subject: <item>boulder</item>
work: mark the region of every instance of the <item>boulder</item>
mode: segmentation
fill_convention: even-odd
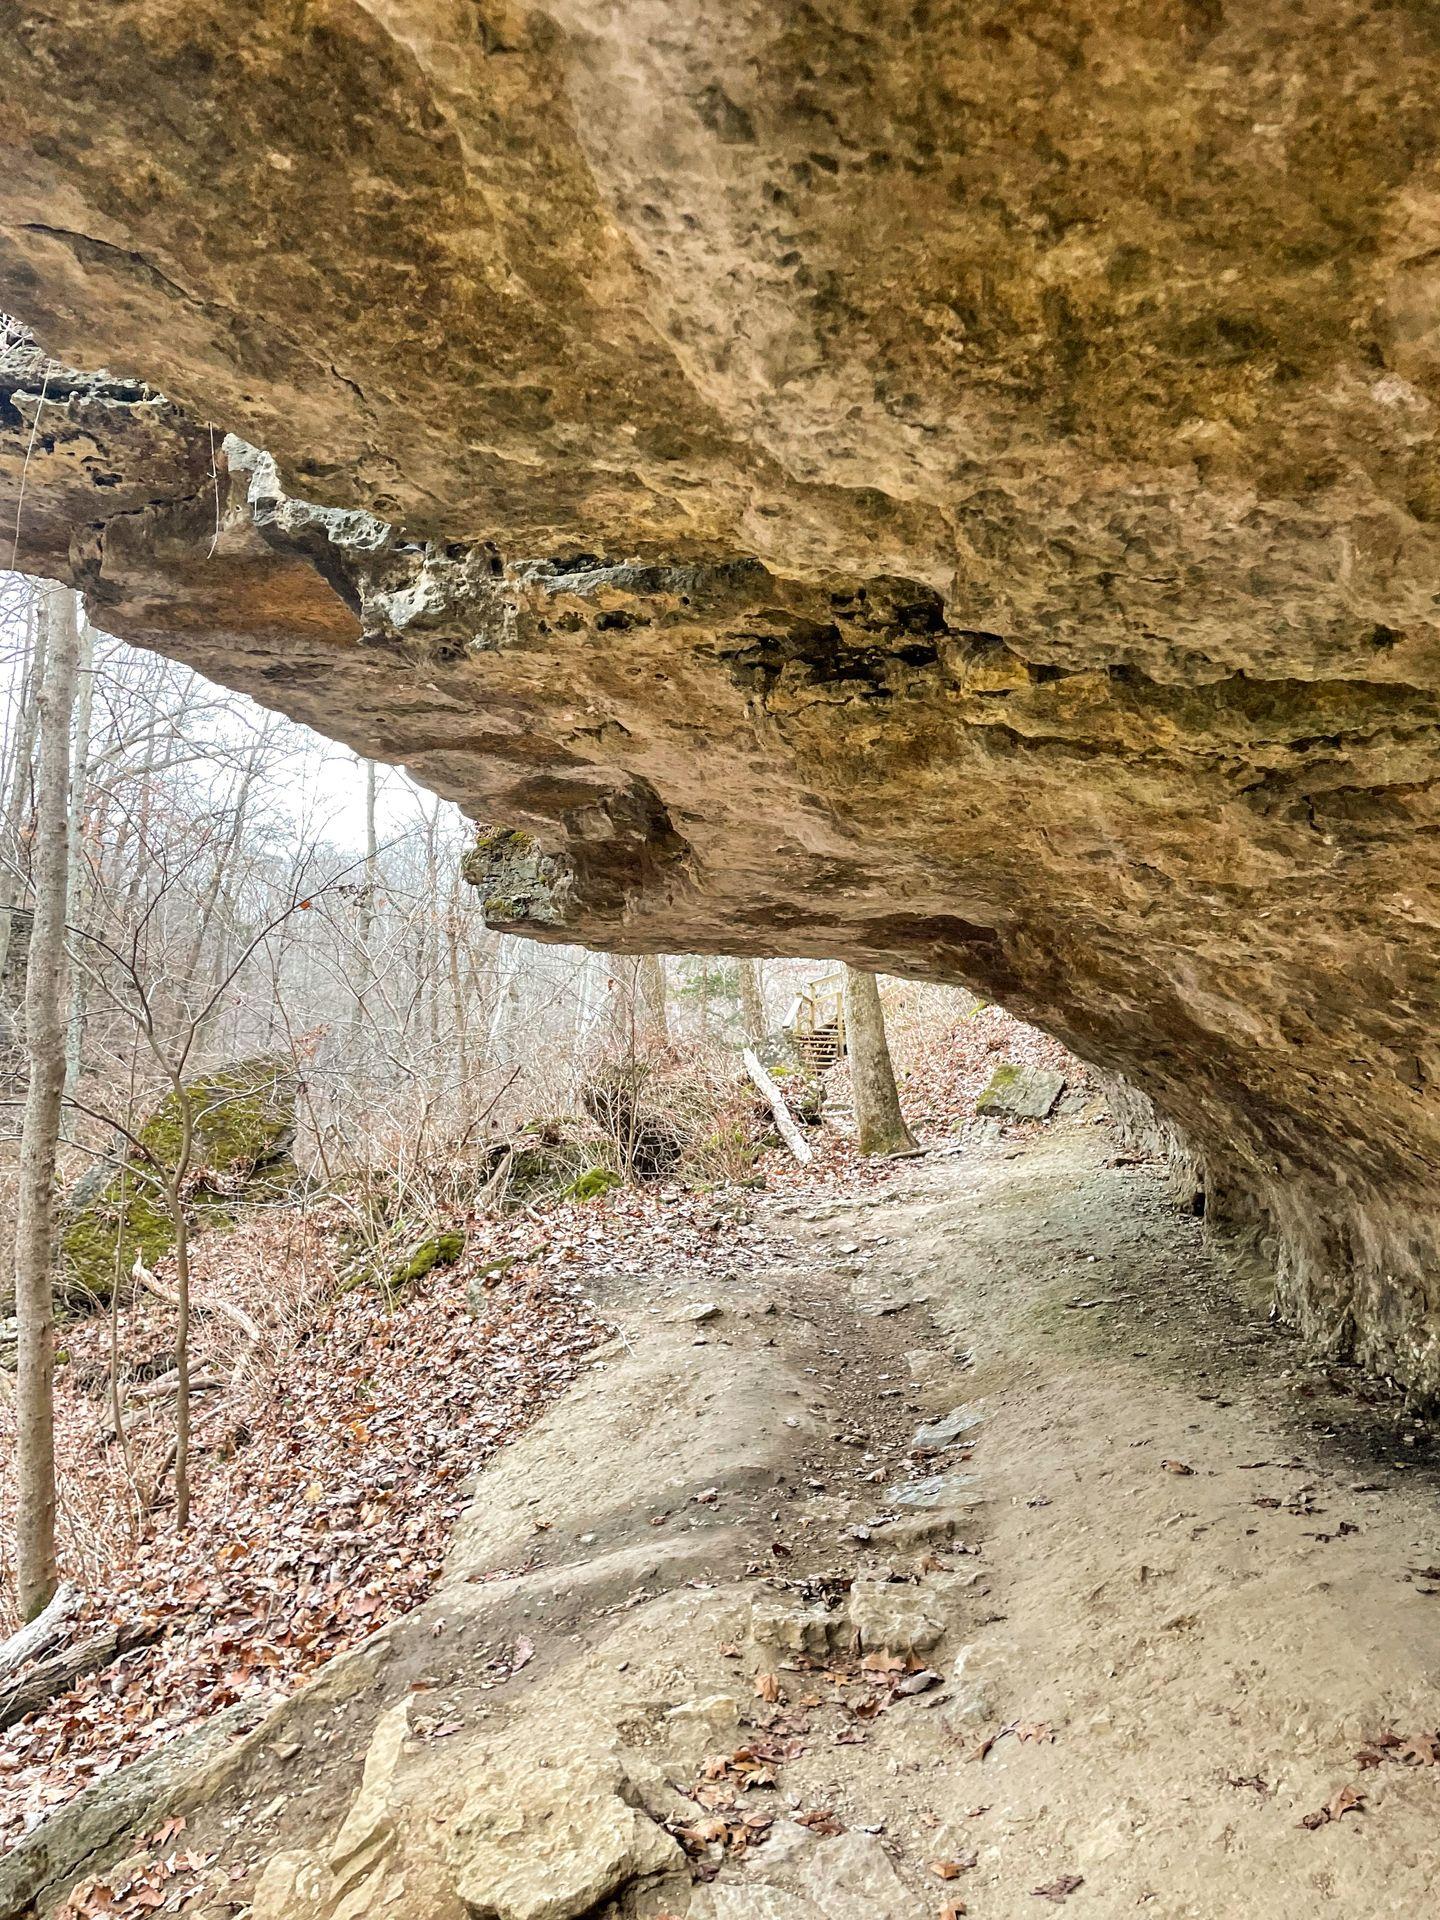
[[[192,1223],[208,1229],[231,1221],[237,1207],[285,1192],[298,1176],[291,1154],[295,1130],[296,1076],[290,1063],[262,1056],[201,1074],[164,1098],[136,1131],[140,1149],[117,1140],[110,1156],[74,1187],[65,1203],[61,1225],[61,1293],[76,1306],[108,1299],[118,1273],[127,1274],[137,1251],[149,1267],[173,1249],[174,1229],[163,1199],[160,1168],[173,1169],[179,1148],[183,1098],[191,1103],[195,1140],[187,1191]],[[113,1159],[124,1158],[118,1172]]]
[[[946,1628],[945,1610],[941,1597],[921,1580],[893,1580],[880,1576],[860,1576],[853,1582],[848,1601],[848,1616],[862,1651],[909,1655],[927,1654],[943,1638]]]
[[[473,1920],[578,1920],[632,1882],[679,1869],[685,1860],[678,1843],[627,1799],[628,1785],[617,1761],[601,1768],[585,1757],[573,1765],[559,1755],[517,1777],[502,1764],[482,1774],[460,1817],[453,1845],[460,1868],[455,1887]]]
[[[995,1068],[990,1081],[976,1102],[976,1114],[1019,1119],[1045,1119],[1050,1115],[1064,1088],[1064,1076],[1055,1070],[1004,1062]]]

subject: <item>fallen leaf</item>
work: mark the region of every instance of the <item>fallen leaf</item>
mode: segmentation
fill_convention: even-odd
[[[1332,1822],[1340,1820],[1346,1812],[1362,1810],[1365,1798],[1364,1791],[1348,1785],[1333,1796],[1326,1809]]]
[[[757,1673],[754,1679],[754,1691],[757,1698],[769,1703],[777,1703],[781,1696],[780,1684],[777,1676],[772,1673]]]
[[[1177,1459],[1165,1459],[1160,1463],[1163,1469],[1174,1474],[1185,1476],[1193,1475],[1194,1471],[1193,1467]]]
[[[1346,1812],[1362,1810],[1365,1798],[1363,1791],[1348,1785],[1338,1790],[1324,1807],[1303,1817],[1300,1823],[1302,1827],[1314,1831],[1327,1824],[1341,1820]]]
[[[1032,1896],[1046,1899],[1060,1904],[1084,1884],[1083,1876],[1066,1873],[1047,1885],[1032,1890]]]

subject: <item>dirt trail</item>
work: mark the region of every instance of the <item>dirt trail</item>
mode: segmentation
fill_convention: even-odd
[[[210,1892],[186,1910],[220,1917],[253,1902],[254,1920],[353,1920],[370,1913],[490,1920],[934,1920],[948,1905],[994,1920],[1065,1907],[1099,1916],[1406,1916],[1428,1911],[1440,1871],[1440,1766],[1419,1763],[1436,1747],[1359,1749],[1440,1728],[1440,1576],[1440,1520],[1425,1431],[1313,1368],[1233,1290],[1153,1168],[1127,1163],[1104,1127],[1066,1121],[1025,1146],[995,1142],[904,1164],[863,1202],[757,1201],[777,1262],[702,1299],[638,1274],[601,1301],[622,1332],[576,1389],[483,1475],[438,1595],[277,1712],[223,1767],[163,1806],[190,1805],[189,1845],[217,1855]],[[1348,1786],[1364,1806],[1307,1827]],[[951,1427],[916,1445],[917,1428],[955,1412]]]

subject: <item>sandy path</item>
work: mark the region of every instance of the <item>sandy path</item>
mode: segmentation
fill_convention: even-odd
[[[1180,1917],[1422,1914],[1440,1897],[1440,1765],[1357,1766],[1356,1752],[1379,1735],[1440,1728],[1440,1594],[1410,1571],[1440,1562],[1436,1475],[1416,1462],[1430,1435],[1400,1415],[1331,1390],[1324,1370],[1300,1368],[1288,1340],[1235,1300],[1193,1220],[1174,1211],[1156,1170],[1120,1164],[1102,1129],[1067,1125],[1024,1148],[923,1163],[898,1175],[891,1203],[814,1224],[823,1245],[886,1238],[870,1248],[860,1293],[926,1292],[937,1347],[970,1355],[963,1397],[985,1420],[972,1436],[984,1585],[956,1614],[945,1645],[952,1700],[903,1726],[888,1715],[846,1782],[845,1798],[906,1848],[980,1854],[959,1890],[977,1916],[1043,1912],[1031,1890],[1069,1874],[1085,1881],[1066,1904],[1078,1912]],[[1365,1807],[1313,1831],[1299,1824],[1348,1784],[1365,1793]],[[981,1737],[1014,1722],[1050,1727],[1054,1740],[1002,1737],[982,1762],[972,1757]]]
[[[1067,1911],[1184,1920],[1353,1920],[1432,1913],[1440,1878],[1440,1767],[1362,1746],[1440,1729],[1440,1577],[1440,1523],[1427,1429],[1297,1358],[1258,1305],[1241,1302],[1155,1169],[1127,1162],[1103,1125],[1062,1122],[1025,1146],[993,1143],[904,1163],[863,1203],[757,1199],[775,1264],[732,1277],[713,1298],[637,1268],[601,1300],[621,1332],[573,1390],[483,1474],[437,1595],[282,1708],[190,1808],[189,1844],[214,1859],[189,1913],[227,1920],[254,1900],[254,1920],[352,1920],[374,1911],[419,1920],[934,1920],[950,1902],[982,1920]],[[917,1427],[960,1408],[964,1430],[917,1445]],[[760,1745],[769,1777],[748,1787],[732,1757]],[[1348,1786],[1364,1806],[1306,1828]],[[749,1817],[765,1839],[737,1853],[733,1833]],[[722,1838],[695,1848],[693,1830],[718,1820]],[[935,1674],[894,1691],[906,1666]],[[692,1837],[690,1865],[664,1830]]]

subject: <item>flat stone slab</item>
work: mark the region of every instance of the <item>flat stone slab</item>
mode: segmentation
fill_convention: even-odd
[[[963,1435],[982,1424],[983,1416],[976,1410],[962,1405],[955,1408],[935,1422],[919,1426],[916,1430],[913,1443],[917,1448],[940,1449],[954,1446]]]
[[[978,1476],[956,1472],[930,1476],[914,1482],[900,1483],[888,1489],[886,1497],[894,1505],[902,1508],[932,1510],[948,1506],[971,1507],[982,1503],[985,1496],[976,1491]]]
[[[1026,1066],[1006,1061],[997,1066],[988,1085],[976,1103],[976,1114],[1042,1120],[1050,1115],[1065,1086],[1065,1077],[1056,1070]]]

